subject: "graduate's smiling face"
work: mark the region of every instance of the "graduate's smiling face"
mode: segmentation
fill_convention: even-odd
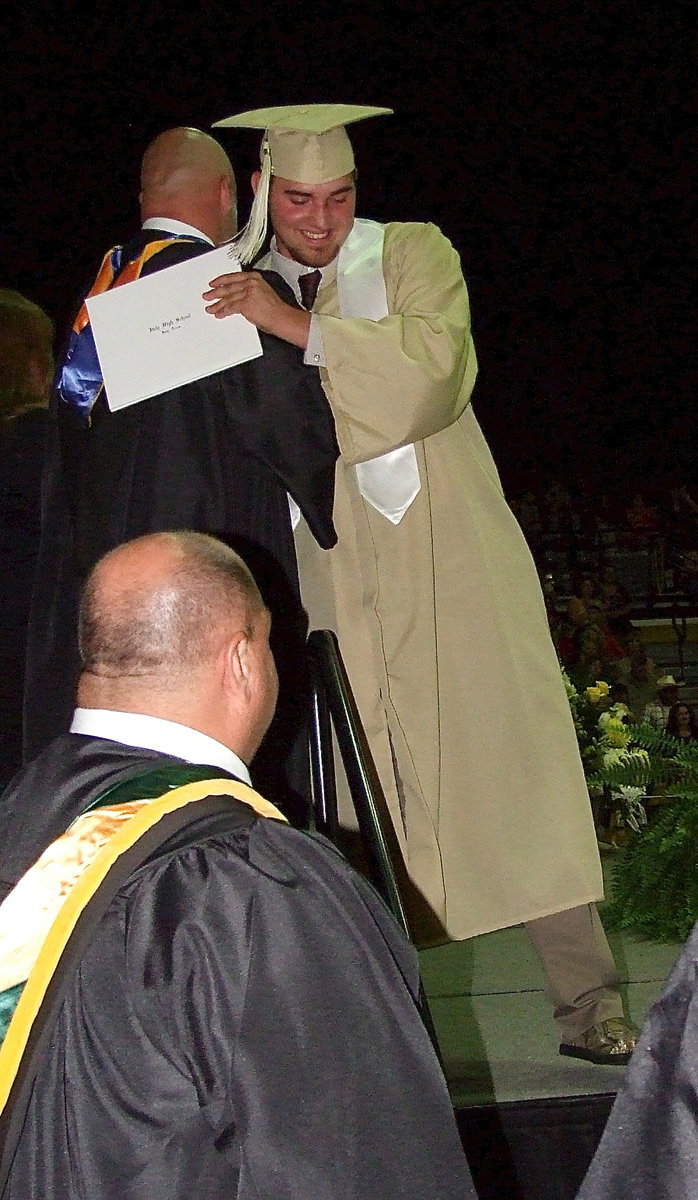
[[[356,189],[353,175],[349,174],[323,184],[308,185],[276,177],[271,180],[269,200],[269,215],[276,236],[277,248],[281,254],[302,264],[314,268],[326,266],[334,259],[351,231],[355,214]],[[252,178],[255,190],[258,175]]]

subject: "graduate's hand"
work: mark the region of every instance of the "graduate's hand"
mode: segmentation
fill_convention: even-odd
[[[310,314],[304,310],[293,307],[280,298],[259,273],[254,271],[246,271],[221,275],[209,283],[210,290],[203,293],[204,300],[209,301],[205,310],[217,318],[238,314],[242,315],[259,329],[305,349],[307,345],[310,323]]]

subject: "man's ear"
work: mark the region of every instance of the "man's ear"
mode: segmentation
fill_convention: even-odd
[[[259,184],[261,177],[261,170],[256,170],[251,177],[251,184],[253,191],[254,195],[256,195],[258,190]]]
[[[250,639],[244,631],[239,631],[228,642],[225,653],[226,680],[228,685],[236,692],[246,697],[250,694],[252,677],[252,657],[250,653]]]

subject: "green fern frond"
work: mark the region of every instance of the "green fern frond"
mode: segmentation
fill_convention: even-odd
[[[658,940],[685,940],[698,917],[698,806],[693,799],[681,798],[666,806],[656,819],[628,842],[619,853],[615,864],[611,902],[603,911],[604,924],[610,929],[628,929]]]
[[[645,790],[670,788],[674,792],[698,800],[698,742],[684,742],[645,724],[627,726],[629,744],[626,753],[612,762],[597,767],[588,780],[590,786],[599,787],[607,784],[612,787],[627,786],[643,786]],[[632,754],[636,750],[645,751],[645,755]]]

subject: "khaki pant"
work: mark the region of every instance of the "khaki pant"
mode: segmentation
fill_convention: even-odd
[[[543,967],[547,980],[546,995],[552,1004],[561,1042],[568,1042],[579,1037],[592,1026],[610,1018],[623,1016],[619,975],[595,905],[584,905],[529,922],[524,925]]]

